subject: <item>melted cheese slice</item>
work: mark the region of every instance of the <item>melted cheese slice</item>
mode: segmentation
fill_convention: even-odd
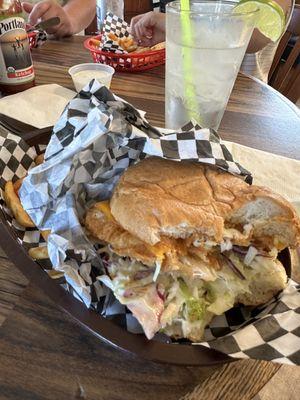
[[[109,201],[105,201],[97,203],[96,202],[95,206],[98,210],[102,212],[102,214],[107,218],[105,219],[112,221],[110,220],[115,220],[111,212],[110,205]]]

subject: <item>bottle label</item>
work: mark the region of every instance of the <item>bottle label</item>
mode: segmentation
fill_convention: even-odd
[[[26,32],[24,19],[20,17],[12,17],[0,20],[0,83],[8,85],[17,85],[32,81],[34,78],[34,73],[28,37]]]

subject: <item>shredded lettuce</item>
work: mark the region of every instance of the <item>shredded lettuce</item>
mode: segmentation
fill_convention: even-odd
[[[189,298],[191,295],[191,293],[185,281],[181,278],[179,278],[178,281],[179,283],[179,287],[182,293],[182,294],[185,299]]]
[[[203,319],[206,309],[206,305],[204,299],[199,299],[191,298],[186,301],[187,315],[188,319],[192,322],[198,321]]]
[[[210,279],[204,279],[202,275],[192,274],[187,274],[182,270],[166,272],[160,270],[161,264],[159,263],[150,268],[137,261],[119,257],[110,252],[109,257],[108,276],[99,277],[100,280],[113,290],[117,298],[124,304],[134,304],[133,313],[140,321],[144,310],[148,314],[148,302],[154,310],[159,306],[159,329],[172,336],[187,337],[197,340],[201,338],[205,327],[214,315],[220,315],[233,307],[240,295],[251,293],[250,284],[254,281],[272,280],[272,274],[275,270],[274,261],[270,256],[276,258],[277,252],[273,251],[268,254],[269,258],[263,257],[256,253],[249,261],[249,265],[245,265],[244,257],[231,250],[225,253],[247,279],[240,279],[225,263],[220,270],[212,269]],[[145,300],[150,286],[153,290],[151,299],[145,304]],[[157,295],[157,287],[162,287],[163,298]],[[143,319],[143,325],[147,325],[147,319]]]
[[[178,279],[179,283],[180,290],[184,299],[184,303],[185,305],[186,311],[185,315],[187,320],[191,322],[197,321],[203,319],[204,314],[205,312],[206,304],[204,299],[202,298],[197,298],[192,296],[192,293],[195,294],[195,287],[193,288],[189,288],[186,282],[181,278]],[[197,295],[199,295],[198,292]]]

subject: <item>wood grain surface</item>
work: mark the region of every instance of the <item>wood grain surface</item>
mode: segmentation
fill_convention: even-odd
[[[105,399],[109,400],[158,399],[212,400],[219,399],[226,400],[245,399],[268,400],[268,382],[274,387],[288,373],[291,387],[295,387],[300,375],[298,367],[285,367],[273,363],[249,360],[239,361],[222,367],[206,368],[177,367],[146,362],[109,347],[78,325],[39,290],[27,281],[1,251],[0,254],[0,326],[0,399]],[[220,128],[222,138],[257,148],[300,159],[300,118],[297,109],[283,97],[265,85],[248,77],[239,75]],[[136,74],[115,74],[111,89],[148,113],[149,122],[160,126],[164,126],[164,71],[162,67],[148,72]],[[37,84],[56,83],[73,88],[71,80],[67,74],[68,68],[74,64],[91,61],[90,55],[82,46],[83,37],[75,37],[67,40],[48,42],[42,48],[34,50],[33,55],[35,64]],[[300,397],[298,389],[283,398],[292,400]],[[281,394],[278,385],[277,398],[281,399],[287,392]]]
[[[22,292],[28,283],[26,279],[21,275],[7,258],[5,254],[0,247],[0,327],[6,318],[11,312],[15,304],[18,300]]]
[[[263,150],[290,157],[300,159],[300,134],[299,111],[297,107],[269,86],[244,75],[239,75],[235,85],[220,127],[219,132],[222,138]],[[111,88],[115,93],[129,101],[135,106],[147,112],[147,117],[151,123],[160,126],[164,126],[164,67],[158,67],[152,70],[139,73],[117,73],[114,77]],[[74,37],[67,40],[49,42],[39,49],[34,50],[34,57],[37,74],[36,84],[54,82],[74,89],[71,79],[67,72],[70,66],[80,63],[92,61],[91,55],[81,44],[85,38],[79,37]]]
[[[25,290],[11,317],[6,320],[1,329],[0,347],[1,361],[0,369],[1,373],[0,399],[71,399],[82,398],[91,400],[102,399],[112,400],[137,399],[177,399],[192,389],[202,379],[212,373],[215,369],[185,368],[155,364],[133,357],[102,343],[95,337],[87,332],[62,312],[37,289],[29,285]]]

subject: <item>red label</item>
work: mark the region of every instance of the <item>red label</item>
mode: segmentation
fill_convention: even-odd
[[[22,71],[17,71],[10,73],[7,74],[7,77],[10,78],[17,78],[26,77],[33,74],[33,67],[30,67],[29,69]]]

